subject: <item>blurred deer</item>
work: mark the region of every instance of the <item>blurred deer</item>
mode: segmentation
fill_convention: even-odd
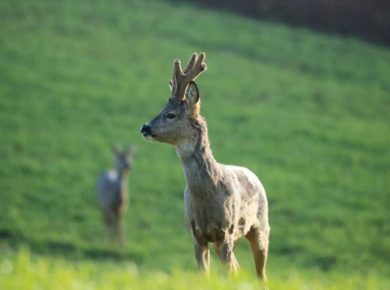
[[[115,168],[102,173],[97,182],[97,197],[99,206],[102,212],[103,218],[107,228],[108,239],[112,241],[117,240],[121,246],[124,242],[123,214],[127,208],[128,190],[127,174],[132,167],[132,158],[135,152],[135,147],[131,146],[127,150],[121,151],[118,146],[113,146],[113,153],[116,160]]]
[[[174,145],[183,167],[186,183],[184,195],[186,223],[192,234],[193,238],[196,258],[199,268],[208,271],[210,258],[208,243],[214,243],[217,252],[221,261],[233,272],[239,269],[239,265],[233,252],[238,239],[244,235],[249,241],[253,254],[257,275],[266,281],[265,265],[267,260],[270,228],[268,221],[268,205],[265,191],[261,183],[254,173],[243,167],[220,164],[214,158],[210,146],[206,121],[200,114],[200,97],[198,88],[194,81],[196,77],[206,70],[205,54],[193,54],[186,68],[182,71],[180,59],[174,62],[173,77],[171,81],[171,96],[166,104],[157,116],[141,128],[141,132],[145,138]]]

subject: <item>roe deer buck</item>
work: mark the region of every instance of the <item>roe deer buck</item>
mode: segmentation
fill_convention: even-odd
[[[127,150],[121,151],[117,146],[113,146],[113,152],[116,160],[116,164],[115,168],[102,173],[97,182],[97,197],[99,206],[102,212],[103,218],[107,228],[108,236],[109,240],[117,240],[121,246],[124,242],[124,234],[122,216],[127,207],[128,190],[127,189],[127,174],[132,166],[132,157],[135,152],[135,147],[131,146]]]
[[[165,106],[157,116],[141,128],[141,132],[145,138],[174,145],[183,167],[186,183],[184,196],[186,223],[193,236],[196,260],[200,269],[209,270],[209,261],[210,257],[208,243],[214,243],[217,252],[221,260],[232,271],[238,270],[239,266],[233,252],[238,239],[243,236],[248,239],[252,250],[257,273],[260,278],[266,280],[265,268],[268,252],[269,237],[268,206],[265,190],[256,175],[246,168],[221,164],[214,159],[210,146],[206,122],[200,114],[200,98],[198,88],[194,81],[196,77],[206,70],[204,52],[198,55],[194,53],[186,68],[182,72],[180,59],[174,62],[173,78],[171,82],[171,96]]]

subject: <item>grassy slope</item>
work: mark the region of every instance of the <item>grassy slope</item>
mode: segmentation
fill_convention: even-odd
[[[324,269],[349,267],[346,271],[364,270],[368,263],[372,271],[389,273],[390,229],[388,218],[390,156],[388,152],[390,131],[389,122],[390,50],[353,40],[314,34],[306,31],[252,21],[227,14],[212,12],[184,5],[178,6],[153,1],[77,2],[55,3],[40,1],[1,1],[0,6],[0,124],[2,161],[0,165],[0,241],[2,245],[27,244],[36,252],[95,258],[117,257],[104,243],[104,232],[95,203],[94,183],[99,171],[111,164],[110,145],[115,142],[136,143],[139,147],[135,170],[130,177],[131,203],[127,218],[128,245],[120,257],[131,260],[147,269],[194,268],[190,238],[183,225],[182,191],[184,182],[179,162],[172,147],[143,141],[138,132],[140,125],[156,114],[168,97],[167,82],[171,74],[172,60],[177,57],[187,59],[193,51],[207,51],[209,71],[199,79],[203,100],[203,114],[208,120],[213,149],[218,161],[248,166],[258,174],[267,188],[270,204],[270,218],[272,227],[270,269],[278,269],[280,265],[314,266]],[[253,270],[247,245],[243,242],[239,245],[238,256],[243,267]]]

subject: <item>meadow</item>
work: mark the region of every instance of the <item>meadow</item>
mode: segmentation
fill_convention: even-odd
[[[178,269],[174,269],[168,272],[158,271],[141,271],[135,264],[130,262],[123,263],[99,262],[88,260],[68,262],[69,260],[38,257],[32,257],[29,251],[22,248],[16,257],[3,259],[0,270],[2,289],[64,289],[68,290],[79,289],[164,289],[175,290],[188,289],[192,290],[199,289],[227,290],[240,289],[250,290],[255,289],[264,289],[262,283],[246,271],[242,271],[239,275],[227,276],[220,272],[213,272],[207,279],[200,273]],[[287,271],[281,268],[275,273],[269,283],[270,289],[282,289],[295,290],[306,289],[327,290],[388,289],[388,285],[378,274],[370,273],[363,275],[347,275],[335,272],[326,273],[307,269],[303,271],[291,267]]]
[[[230,279],[219,273],[217,258],[212,256],[213,275],[208,281],[196,273],[191,238],[184,226],[183,197],[184,180],[180,163],[172,147],[143,140],[139,132],[141,125],[156,115],[169,96],[168,86],[174,58],[187,60],[193,51],[206,51],[208,70],[198,80],[202,101],[202,113],[207,119],[213,151],[219,162],[246,166],[257,173],[265,186],[269,201],[271,230],[269,268],[271,289],[389,289],[390,261],[389,189],[390,185],[390,97],[390,52],[388,48],[348,38],[247,19],[227,12],[210,11],[196,6],[165,1],[58,1],[0,1],[0,213],[0,276],[7,289],[54,289],[52,276],[59,277],[63,289],[124,289],[182,289],[191,280],[195,289],[253,289],[257,284],[249,248],[245,241],[240,242],[236,251],[243,272],[242,276]],[[134,169],[129,176],[130,202],[126,220],[127,244],[122,250],[113,249],[106,243],[104,228],[96,205],[95,184],[98,174],[113,163],[110,147],[113,143],[136,144],[138,148]]]

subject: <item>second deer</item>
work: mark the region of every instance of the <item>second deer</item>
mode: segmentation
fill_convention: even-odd
[[[97,195],[98,203],[102,213],[104,221],[107,227],[108,239],[112,241],[115,240],[122,246],[124,242],[123,215],[127,207],[128,193],[127,175],[132,166],[132,158],[135,152],[135,147],[131,146],[127,150],[121,151],[118,146],[114,146],[113,149],[114,156],[116,160],[115,169],[108,170],[99,177],[97,184]]]
[[[199,267],[208,271],[210,257],[208,244],[213,242],[221,260],[232,271],[238,270],[239,266],[233,251],[239,238],[244,236],[249,242],[252,250],[257,273],[260,278],[266,280],[265,268],[267,259],[269,239],[268,206],[265,190],[256,175],[246,168],[218,163],[213,156],[210,146],[206,122],[200,114],[200,97],[198,87],[193,80],[206,69],[205,61],[205,53],[198,55],[194,53],[186,68],[182,70],[180,60],[174,61],[174,70],[171,85],[171,96],[165,106],[157,116],[141,128],[141,132],[145,138],[174,145],[182,164],[186,181],[186,187],[184,192],[186,223],[193,236],[196,259]]]

